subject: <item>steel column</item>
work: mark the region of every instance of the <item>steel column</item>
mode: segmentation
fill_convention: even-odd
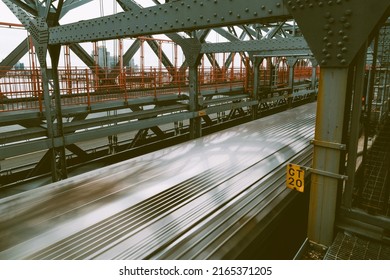
[[[200,95],[199,97],[198,75],[198,67],[199,64],[191,65],[189,67],[189,108],[191,112],[195,112],[199,110],[199,101],[198,99],[202,97]],[[190,120],[190,139],[193,139],[201,137],[201,117],[197,116],[198,117],[192,118]]]
[[[50,46],[49,49],[52,65],[52,81],[55,100],[55,114],[57,122],[56,124],[56,128],[54,133],[54,137],[61,138],[62,145],[57,148],[53,142],[54,158],[55,165],[53,170],[52,168],[53,181],[63,180],[67,178],[66,158],[64,137],[63,126],[60,89],[58,70],[58,65],[61,47],[58,45],[56,46]]]
[[[320,79],[317,108],[317,115],[315,135],[315,140],[333,143],[341,143],[343,127],[348,73],[348,68],[330,68],[321,68]],[[317,243],[327,246],[331,245],[333,238],[337,196],[338,188],[338,179],[318,174],[312,174],[309,211],[308,238]],[[339,167],[340,150],[319,146],[314,146],[313,169],[324,171],[336,174],[339,174]]]
[[[379,35],[377,35],[374,39],[374,43],[373,58],[372,65],[369,74],[367,93],[366,100],[365,113],[364,133],[365,133],[364,137],[363,158],[363,165],[364,167],[366,161],[367,155],[368,143],[368,139],[370,132],[371,113],[372,107],[372,103],[374,92],[374,86],[375,82],[376,70],[377,60]]]
[[[262,96],[259,96],[259,74],[260,69],[259,69],[261,62],[262,64],[263,58],[261,57],[254,57],[253,60],[253,100],[260,100],[259,103],[260,105],[261,97]],[[258,118],[258,108],[259,108],[258,104],[252,106],[252,120],[254,120]]]
[[[287,58],[287,62],[289,67],[289,79],[288,83],[290,90],[288,98],[288,108],[291,108],[292,106],[293,97],[294,89],[294,74],[295,64],[296,64],[298,59],[294,57],[289,57],[291,58]]]
[[[366,55],[367,45],[365,44],[360,51],[357,56],[356,61],[355,72],[354,85],[352,105],[352,109],[350,121],[350,131],[349,138],[347,167],[346,170],[348,178],[346,182],[344,191],[343,196],[343,206],[349,209],[352,207],[352,200],[353,190],[355,183],[355,178],[357,157],[359,137],[360,128],[360,124],[362,104],[361,102],[364,91],[364,79],[366,60]]]
[[[198,112],[200,108],[200,104],[203,100],[202,96],[199,94],[198,71],[198,67],[200,64],[202,56],[200,53],[201,47],[201,41],[196,38],[196,34],[193,34],[194,38],[191,38],[178,40],[178,43],[181,47],[185,56],[186,62],[189,68],[189,110],[194,113],[195,117],[190,119],[190,125],[189,129],[190,133],[190,139],[201,137],[201,117]]]
[[[310,59],[312,65],[312,69],[311,84],[311,89],[315,89],[316,87],[317,71],[318,64],[317,60],[313,58],[314,59]]]

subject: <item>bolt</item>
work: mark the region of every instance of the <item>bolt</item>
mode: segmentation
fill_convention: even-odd
[[[349,28],[351,27],[351,24],[348,22],[347,21],[344,25],[344,27],[348,29]]]
[[[352,13],[352,11],[350,10],[346,10],[344,14],[348,16],[350,16]]]

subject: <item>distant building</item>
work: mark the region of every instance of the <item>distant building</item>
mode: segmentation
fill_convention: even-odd
[[[99,46],[97,50],[98,60],[98,65],[103,68],[109,68],[116,67],[118,63],[118,59],[113,56],[111,56],[111,53],[107,50],[106,46]],[[133,68],[134,70],[135,66],[135,63],[133,58],[128,62],[129,63],[124,65],[124,66]],[[94,53],[90,56],[94,57]]]
[[[98,49],[98,65],[104,68],[112,67],[113,65],[114,60],[110,53],[107,49],[106,46],[99,46]]]
[[[16,70],[24,70],[25,68],[24,63],[22,62],[17,62],[14,66],[13,68]]]

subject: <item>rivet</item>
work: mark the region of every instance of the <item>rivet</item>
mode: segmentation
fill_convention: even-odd
[[[340,50],[343,52],[347,52],[348,49],[345,47],[344,47]]]
[[[262,4],[261,9],[264,10],[265,8],[264,4],[263,6]]]
[[[328,5],[330,5],[330,7],[333,3],[333,1],[328,1]]]
[[[322,53],[327,54],[328,52],[326,48],[324,48],[323,50],[322,48]]]
[[[326,64],[326,60],[322,60],[321,63],[321,64],[325,65]]]
[[[256,16],[259,14],[256,12],[254,12],[253,15]]]
[[[310,2],[309,7],[312,8],[313,6],[312,2],[311,4]]]
[[[329,40],[329,39],[326,35],[324,38],[323,36],[323,41],[325,41],[325,42]]]
[[[338,53],[340,54],[337,54],[337,58],[340,59],[342,58],[342,54]]]
[[[328,43],[325,45],[329,48],[332,47],[332,43],[328,42],[330,43]]]
[[[330,23],[334,23],[335,19],[333,18],[329,18],[328,22]]]
[[[291,9],[294,10],[297,8],[294,6],[292,6]]]
[[[352,25],[348,22],[344,23],[344,25],[345,28],[350,28],[351,26]]]
[[[323,2],[319,2],[318,4],[321,8],[323,6]]]
[[[342,59],[341,62],[342,64],[346,64],[346,60],[344,59]]]
[[[279,2],[275,5],[278,7],[282,6],[281,5]]]
[[[342,1],[341,0],[337,0],[336,2],[337,4],[341,4]]]
[[[304,9],[304,5],[300,5],[300,9]]]
[[[221,21],[224,21],[226,19],[223,17],[221,17]]]
[[[233,13],[230,9],[229,14],[231,15]]]
[[[325,24],[324,27],[325,30],[329,30],[330,29],[330,25],[329,24]]]
[[[352,11],[350,10],[346,10],[344,14],[349,16],[350,15],[352,14]]]
[[[247,8],[246,7],[245,12],[249,12],[249,8]]]
[[[329,12],[328,11],[325,15],[325,18],[330,18],[331,17],[331,13]]]
[[[341,17],[340,20],[340,22],[346,22],[347,20],[347,18],[345,17]]]
[[[343,36],[343,40],[346,41],[348,41],[349,37],[347,36]]]
[[[340,47],[344,46],[343,45],[343,42],[341,41],[340,41],[336,44]]]
[[[237,18],[241,18],[240,13],[239,15],[238,13]]]
[[[346,33],[342,30],[341,29],[338,33],[340,34],[338,35],[342,35],[341,36],[345,34]]]
[[[268,13],[271,14],[272,14],[273,11],[272,10],[268,10]]]
[[[288,5],[290,5],[291,7],[292,1],[288,1]]]
[[[330,59],[331,58],[331,54],[327,54],[326,57],[326,58]]]
[[[333,31],[331,30],[329,30],[328,33],[328,35],[333,35]]]

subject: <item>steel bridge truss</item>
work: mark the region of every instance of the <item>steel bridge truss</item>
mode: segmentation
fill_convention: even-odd
[[[119,150],[118,134],[135,131],[131,141],[125,141],[125,148],[135,147],[150,136],[149,131],[160,140],[175,134],[188,133],[190,138],[200,137],[204,128],[222,120],[245,116],[255,119],[271,108],[281,105],[292,107],[295,101],[310,97],[317,92],[317,76],[319,76],[319,90],[313,168],[312,183],[308,238],[317,243],[329,246],[333,238],[337,197],[344,185],[343,203],[344,215],[348,218],[358,216],[389,231],[389,220],[375,219],[353,209],[352,201],[362,105],[361,100],[365,97],[364,113],[372,119],[372,98],[380,96],[382,104],[377,117],[379,125],[388,115],[388,52],[387,19],[390,13],[390,3],[381,0],[365,1],[264,0],[228,1],[219,0],[154,2],[154,6],[144,8],[134,0],[116,0],[123,11],[93,19],[61,25],[61,19],[70,11],[90,2],[90,0],[30,1],[3,0],[31,36],[24,40],[0,63],[2,80],[27,80],[32,93],[19,95],[5,90],[1,92],[0,125],[4,127],[17,124],[23,129],[1,133],[0,152],[2,158],[9,158],[41,150],[45,152],[40,162],[26,176],[35,176],[50,162],[53,182],[67,177],[69,157],[75,156],[81,159],[88,158],[88,152],[80,147],[81,142],[107,137],[110,154]],[[123,39],[132,37],[135,42],[125,51],[121,51],[115,67],[107,69],[85,50],[80,43]],[[145,43],[149,46],[158,61],[158,69],[147,69],[141,65],[141,71],[130,72],[123,68],[139,50],[142,54]],[[86,64],[83,70],[69,68],[62,71],[59,67],[61,47],[68,48]],[[13,65],[31,50],[31,44],[40,67],[26,72],[14,70]],[[182,52],[185,58],[181,66],[161,46],[163,40],[154,38],[155,34],[165,34],[171,44]],[[223,42],[209,42],[210,33],[224,37]],[[349,179],[345,186],[336,176],[346,172]],[[344,146],[349,139],[348,151],[333,148]],[[222,63],[215,58],[218,53],[225,55]],[[235,68],[236,54],[240,59],[240,68]],[[339,164],[345,159],[348,152],[347,168]],[[360,17],[368,11],[370,15],[363,22]],[[304,77],[304,82],[297,81],[297,77]],[[370,76],[364,84],[366,72]],[[212,65],[209,71],[205,64]]]

